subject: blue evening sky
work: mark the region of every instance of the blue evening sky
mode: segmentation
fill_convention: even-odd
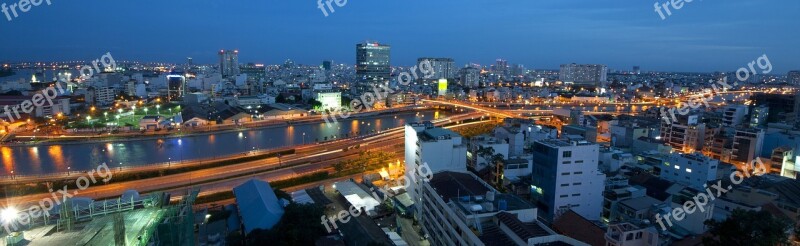
[[[364,40],[374,40],[392,45],[392,65],[411,65],[420,56],[453,57],[459,67],[469,62],[490,65],[497,58],[507,59],[510,64],[523,64],[529,68],[555,69],[562,63],[603,63],[614,69],[629,70],[631,66],[640,65],[644,71],[679,71],[694,72],[733,71],[766,53],[778,74],[800,69],[800,0],[694,0],[663,21],[654,10],[655,1],[613,0],[363,0],[348,0],[344,7],[334,6],[336,12],[325,18],[315,0],[69,0],[51,0],[53,4],[35,7],[11,21],[0,15],[0,61],[25,61],[92,60],[109,51],[118,60],[160,61],[182,63],[189,55],[198,63],[215,63],[219,49],[240,49],[240,62],[276,64],[290,58],[301,64],[318,64],[325,59],[351,64],[355,61],[355,44]],[[18,1],[0,0],[8,5]]]

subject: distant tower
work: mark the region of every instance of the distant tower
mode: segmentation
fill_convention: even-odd
[[[220,60],[220,70],[223,77],[234,77],[240,74],[240,71],[238,59],[238,50],[220,50],[219,54]]]
[[[332,63],[334,63],[330,60],[327,60],[323,61],[322,65],[323,69],[327,71],[331,70],[332,66]]]
[[[641,73],[640,68],[639,66],[633,66],[633,74],[639,75]]]
[[[356,74],[360,83],[359,88],[363,90],[369,90],[372,85],[383,84],[387,83],[390,79],[391,68],[390,65],[390,45],[367,41],[367,42],[356,44]]]

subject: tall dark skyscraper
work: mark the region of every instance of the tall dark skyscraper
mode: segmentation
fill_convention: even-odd
[[[329,60],[324,60],[322,64],[322,68],[327,71],[331,70],[333,61]]]
[[[381,44],[377,42],[367,42],[356,44],[356,74],[359,79],[361,89],[367,89],[372,85],[380,83],[387,83],[390,79],[390,53],[391,47],[386,44]]]
[[[240,70],[238,60],[238,50],[220,50],[219,54],[220,62],[220,71],[223,77],[232,77],[236,76],[240,74]]]

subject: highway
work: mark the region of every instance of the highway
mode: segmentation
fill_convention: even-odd
[[[175,195],[180,195],[185,188],[192,187],[197,187],[203,190],[216,190],[229,189],[249,179],[254,177],[269,181],[282,180],[322,170],[329,170],[331,165],[342,160],[357,158],[359,151],[382,151],[400,153],[397,159],[403,159],[403,128],[399,127],[371,136],[354,138],[328,143],[302,146],[297,148],[296,154],[279,158],[271,158],[238,164],[194,171],[161,177],[103,185],[99,183],[90,186],[84,190],[68,190],[69,194],[77,196],[98,199],[118,197],[126,190],[136,190],[143,194],[155,191],[170,191]],[[45,193],[4,199],[0,202],[0,207],[7,207],[10,203],[19,210],[26,209],[32,204],[51,197],[52,194]],[[436,121],[437,125],[480,117],[479,113],[470,113]],[[358,144],[362,146],[357,150],[342,151],[343,149]],[[63,197],[61,193],[55,192],[59,199]],[[266,171],[277,167],[277,170]],[[473,123],[461,124],[468,125]]]

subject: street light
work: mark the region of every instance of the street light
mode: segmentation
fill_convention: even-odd
[[[19,211],[13,207],[9,207],[0,211],[0,221],[7,225],[12,224],[17,220],[19,215]]]

